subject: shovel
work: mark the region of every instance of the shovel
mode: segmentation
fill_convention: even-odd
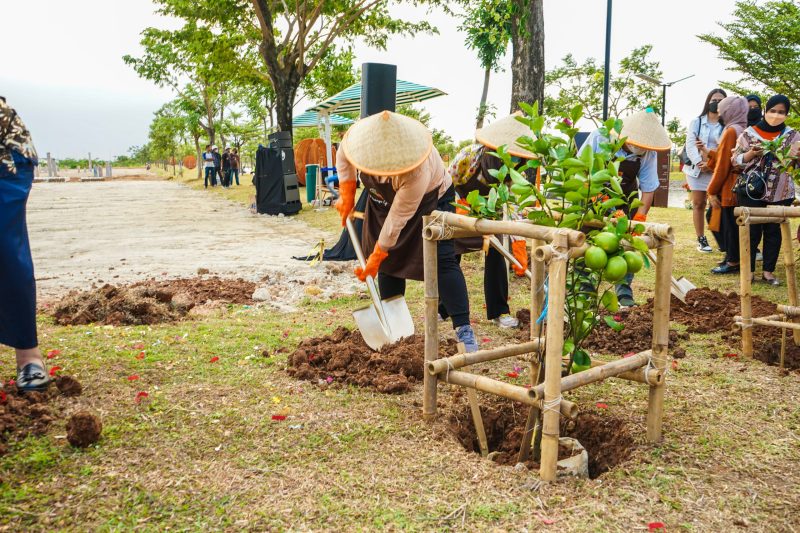
[[[697,288],[694,284],[683,276],[679,278],[671,277],[671,294],[673,295],[684,303],[686,303],[686,299],[687,293]],[[655,254],[649,250],[648,255],[649,260],[655,265],[657,263]]]
[[[502,244],[498,238],[494,236],[490,236],[488,240],[491,246],[497,250],[503,257],[518,268],[522,268],[522,266],[513,254],[514,253],[509,252],[508,248]],[[529,269],[525,269],[525,274],[528,279],[531,279],[532,275]]]
[[[355,310],[353,316],[365,342],[372,349],[378,351],[382,346],[396,342],[402,338],[414,335],[414,324],[404,296],[400,295],[381,301],[373,276],[367,276],[366,280],[367,288],[372,300],[371,304],[363,308]],[[366,263],[359,239],[352,224],[352,220],[348,217],[346,221],[346,226],[360,265],[365,269]]]

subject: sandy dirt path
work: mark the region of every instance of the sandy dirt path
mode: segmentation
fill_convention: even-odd
[[[342,276],[343,265],[336,263],[313,266],[290,258],[294,255],[307,255],[321,237],[332,243],[336,236],[324,233],[290,217],[271,217],[252,214],[242,206],[208,193],[167,181],[118,181],[91,183],[44,183],[35,185],[28,204],[28,223],[36,271],[39,297],[43,300],[52,299],[72,289],[87,289],[105,283],[119,284],[155,277],[159,279],[196,276],[200,268],[208,269],[212,275],[258,281],[268,277],[266,299],[281,299],[279,307],[296,303],[304,289],[290,285],[318,284],[327,292],[351,292],[353,276]]]

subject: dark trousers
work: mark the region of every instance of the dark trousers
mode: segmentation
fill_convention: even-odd
[[[780,251],[782,239],[780,228],[780,224],[752,224],[750,227],[750,254],[751,272],[755,271],[755,264],[756,248],[759,241],[763,240],[763,248],[762,252],[763,258],[762,271],[772,273],[775,269]],[[793,199],[788,199],[776,202],[769,203],[764,201],[756,201],[752,200],[744,194],[739,193],[738,198],[739,206],[744,207],[766,207],[774,205],[788,206],[792,204]]]
[[[456,254],[453,240],[438,241],[437,252],[437,265],[439,298],[448,316],[452,318],[453,328],[469,324],[469,303],[466,282],[458,260]],[[378,277],[379,288],[382,299],[405,294],[406,280],[379,272]],[[450,203],[455,201],[454,191],[452,186],[438,202],[437,210],[454,212],[454,208]],[[422,260],[421,256],[418,260]]]
[[[740,252],[738,227],[734,213],[734,207],[721,207],[720,227],[721,239],[723,245],[721,247],[726,251],[725,262],[739,264],[740,262]]]
[[[224,168],[222,171],[222,185],[227,188],[230,184],[231,176],[231,169],[229,168]]]
[[[510,314],[510,309],[508,303],[508,275],[504,257],[494,248],[490,246],[489,253],[485,256],[484,289],[484,294],[487,319],[492,320],[504,314]],[[442,302],[439,306],[439,315],[446,319],[450,316]],[[457,260],[460,264],[462,255],[456,255]]]
[[[216,185],[216,172],[215,167],[205,167],[205,174],[204,185],[207,189],[210,180],[212,187]]]
[[[228,176],[229,185],[232,185],[234,177],[235,177],[236,185],[240,185],[239,180],[239,169],[237,168],[231,168],[229,172],[229,178]]]
[[[30,160],[12,150],[12,155],[16,168],[16,173],[12,174],[4,165],[0,163],[0,343],[19,349],[30,349],[38,346],[36,319],[36,290],[34,272],[26,221],[26,204],[33,180],[34,166]]]

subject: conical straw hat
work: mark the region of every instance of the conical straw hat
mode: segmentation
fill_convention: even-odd
[[[649,108],[633,114],[624,119],[621,134],[622,137],[627,137],[627,143],[648,150],[667,150],[671,148],[672,143],[666,130],[660,123],[658,116]]]
[[[412,118],[389,111],[385,111],[359,120],[349,128],[341,144],[341,148],[352,164],[358,169],[368,174],[378,176],[392,176],[407,173],[421,165],[429,155],[433,147],[431,133],[424,124]]]
[[[531,136],[531,131],[528,126],[515,119],[522,115],[520,111],[498,120],[481,129],[477,130],[475,134],[477,141],[489,148],[496,150],[499,146],[506,145],[509,154],[527,159],[533,159],[535,155],[517,145],[517,138],[524,136]]]

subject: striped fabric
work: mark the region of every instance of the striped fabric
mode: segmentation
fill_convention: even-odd
[[[316,111],[309,110],[293,118],[292,123],[293,127],[315,127],[326,122],[324,118]],[[348,125],[354,122],[352,119],[336,114],[330,114],[330,121],[331,125]]]
[[[349,112],[359,112],[361,100],[361,83],[360,82],[351,86],[323,102],[309,109],[308,111],[325,112],[331,113],[336,112],[340,113]],[[397,105],[402,105],[411,104],[424,101],[433,98],[446,95],[447,94],[438,89],[417,84],[401,80],[397,80],[396,101]]]

